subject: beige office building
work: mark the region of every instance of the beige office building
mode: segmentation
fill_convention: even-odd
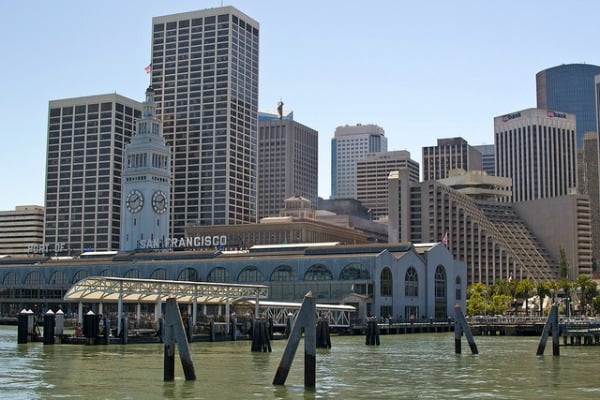
[[[45,250],[43,245],[44,209],[42,206],[29,205],[25,206],[18,206],[12,211],[0,211],[0,256],[9,256],[39,253],[43,253]]]
[[[370,153],[356,163],[356,180],[357,200],[361,202],[363,206],[369,210],[369,215],[372,220],[376,220],[382,218],[387,218],[388,214],[388,177],[390,172],[404,168],[409,171],[409,178],[411,182],[419,182],[419,164],[411,158],[409,151],[388,151],[390,152]]]
[[[412,185],[407,178],[407,172],[401,170],[390,174],[390,212],[389,231],[390,243],[394,240],[401,242],[443,242],[457,259],[466,262],[468,285],[477,282],[490,284],[499,279],[524,278],[535,279],[556,279],[558,275],[557,265],[544,243],[539,240],[511,203],[499,202],[500,198],[510,196],[510,178],[491,177],[482,172],[465,172],[463,176],[452,177],[447,180],[422,182]]]

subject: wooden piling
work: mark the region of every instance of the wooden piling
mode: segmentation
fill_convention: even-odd
[[[252,333],[252,341],[251,352],[270,352],[272,351],[270,343],[270,339],[267,325],[267,321],[263,319],[257,319],[254,321],[254,325]]]
[[[288,375],[303,331],[305,335],[304,341],[305,345],[304,360],[304,385],[308,388],[314,388],[316,384],[316,299],[313,297],[312,292],[308,292],[305,296],[302,304],[291,327],[289,338],[273,381],[273,385],[284,385]]]
[[[380,345],[380,331],[378,323],[376,318],[369,318],[367,322],[366,335],[366,345]]]
[[[44,322],[43,341],[44,345],[51,345],[55,343],[55,339],[54,332],[56,324],[56,316],[52,310],[48,310],[44,316]]]
[[[186,380],[195,380],[196,378],[194,367],[191,357],[185,329],[179,308],[175,298],[168,298],[166,302],[164,333],[164,381],[174,381],[174,347],[176,342],[178,348],[183,370]]]
[[[552,307],[547,320],[544,326],[539,344],[537,350],[536,355],[543,355],[547,341],[550,330],[552,334],[553,356],[560,356],[559,342],[560,336],[558,318],[558,307],[555,303]]]
[[[461,339],[463,332],[466,337],[471,350],[472,354],[478,354],[478,350],[471,331],[465,318],[460,305],[455,305],[455,354],[461,354]]]
[[[316,330],[316,347],[319,348],[327,348],[327,349],[331,348],[331,343],[329,325],[329,321],[322,318],[318,320]]]

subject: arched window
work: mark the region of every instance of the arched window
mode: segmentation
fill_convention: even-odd
[[[260,282],[264,280],[262,272],[255,266],[246,266],[240,273],[238,277],[238,282]]]
[[[9,272],[4,276],[3,283],[5,285],[16,285],[18,282],[18,276],[17,272],[13,271]]]
[[[189,281],[194,282],[198,281],[197,271],[195,269],[191,268],[184,268],[179,274],[177,278],[178,281]]]
[[[360,263],[350,263],[344,267],[340,274],[340,280],[363,280],[370,279],[370,275],[364,266]]]
[[[323,264],[315,264],[310,267],[306,272],[304,276],[304,281],[315,281],[332,280],[333,278],[331,271]]]
[[[380,277],[380,296],[392,296],[393,292],[393,279],[391,270],[386,266],[382,271]]]
[[[100,276],[109,277],[114,277],[116,275],[113,270],[108,269],[104,269],[100,274]]]
[[[436,269],[435,274],[435,298],[446,298],[446,283],[447,283],[445,270],[443,266],[439,265]]]
[[[69,283],[67,277],[66,273],[63,271],[56,271],[51,275],[50,280],[50,284],[53,285],[64,285]]]
[[[125,273],[124,278],[134,278],[139,279],[140,277],[140,272],[139,270],[134,268],[129,270]]]
[[[270,277],[270,281],[292,281],[296,280],[296,275],[294,270],[290,266],[286,265],[280,265],[273,271]]]
[[[456,299],[454,300],[462,300],[462,289],[461,280],[460,276],[457,276],[455,280],[455,293]]]
[[[78,270],[73,277],[72,282],[73,283],[75,283],[79,281],[88,277],[89,275],[87,271],[83,270]]]
[[[150,279],[163,280],[167,280],[167,273],[166,269],[162,268],[158,268],[153,271],[150,276]]]
[[[24,283],[27,285],[41,285],[45,283],[44,278],[41,272],[37,271],[31,271],[26,277]]]
[[[410,266],[408,269],[405,276],[405,296],[409,297],[410,296],[414,297],[418,296],[418,276],[417,272],[414,267]]]
[[[231,272],[228,270],[222,267],[216,267],[210,271],[208,275],[207,280],[209,282],[218,282],[220,283],[231,282]]]

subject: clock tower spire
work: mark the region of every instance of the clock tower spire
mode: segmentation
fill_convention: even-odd
[[[168,236],[170,219],[171,161],[171,154],[162,134],[162,122],[156,118],[156,107],[154,101],[154,91],[151,86],[146,91],[146,97],[143,105],[142,118],[136,122],[135,134],[125,149],[122,177],[121,220],[121,227],[120,250],[124,252],[140,249],[165,249]]]

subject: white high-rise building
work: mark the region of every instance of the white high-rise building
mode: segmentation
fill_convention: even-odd
[[[173,177],[171,199],[171,237],[183,236],[187,225],[225,225],[257,222],[256,191],[258,112],[259,30],[259,23],[233,7],[228,6],[153,18],[151,83],[156,95],[157,116],[163,123],[163,131],[166,142],[172,149]]]
[[[564,112],[532,108],[500,116],[494,118],[494,124],[496,155],[496,175],[502,177],[508,177],[513,179],[511,202],[519,202],[567,195],[576,193],[577,187],[576,138],[575,136],[576,128],[575,116]]]
[[[79,254],[84,251],[117,251],[120,245],[121,189],[121,175],[123,164],[123,151],[133,134],[135,122],[141,115],[141,103],[115,93],[49,101],[49,112],[45,201],[44,243],[50,249],[60,249],[59,254]]]
[[[357,199],[357,185],[356,162],[368,154],[387,151],[387,139],[384,135],[384,131],[381,127],[371,124],[364,125],[358,124],[354,126],[341,126],[336,128],[331,146],[332,156],[331,191],[331,199]]]
[[[170,155],[170,149],[166,146],[162,133],[162,122],[156,118],[153,88],[149,87],[146,92],[146,99],[143,106],[142,118],[137,121],[135,134],[125,149],[122,177],[121,218],[121,251],[128,251],[151,248],[156,249],[168,247],[170,195],[171,184],[170,169],[171,162]]]

